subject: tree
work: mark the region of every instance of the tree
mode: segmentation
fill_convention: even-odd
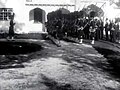
[[[100,17],[102,17],[104,14],[103,10],[97,6],[93,4],[89,5],[87,8],[83,8],[83,11],[87,12],[85,13],[87,14],[89,14],[87,15],[94,17],[92,16],[97,17],[95,16]],[[92,15],[91,16],[91,14],[92,14]]]

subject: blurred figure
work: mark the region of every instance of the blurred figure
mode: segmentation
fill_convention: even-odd
[[[92,40],[91,44],[94,44],[95,38],[95,31],[96,31],[94,27],[90,26],[89,30],[90,32],[90,36]]]
[[[85,26],[83,32],[84,30],[84,37],[85,39],[89,39],[89,32],[90,34],[89,30],[89,26],[91,25],[88,24],[89,20],[87,19],[85,19],[84,22],[84,27],[86,24],[86,28]]]
[[[59,18],[55,24],[56,32],[56,37],[59,41],[59,45],[60,43],[60,41],[63,37],[63,33],[61,27],[62,29],[62,20],[60,19]]]
[[[84,22],[82,18],[80,18],[78,22],[77,28],[78,27],[77,29],[78,37],[79,42],[82,43],[83,42],[84,30],[83,32],[84,26]]]
[[[82,26],[78,28],[78,39],[81,44],[83,41],[83,37],[84,33],[83,30],[83,26]]]
[[[9,33],[9,39],[14,39],[14,33],[15,35],[14,30],[14,24],[15,26],[14,19],[14,14],[13,14],[10,20]]]
[[[115,42],[116,35],[115,34],[115,24],[113,20],[109,22],[111,23],[109,25],[110,35],[110,40],[111,42]]]
[[[114,28],[115,26],[115,42],[118,40],[119,43],[119,24],[116,20],[115,24]]]
[[[104,35],[104,27],[103,22],[100,18],[100,26],[99,24],[100,32],[100,39],[102,39],[103,41]]]
[[[109,24],[108,19],[106,19],[105,24],[105,35],[106,41],[109,40],[109,35],[108,34],[109,28]]]
[[[119,24],[120,26],[120,22],[117,23],[118,27],[116,28],[118,28],[117,32],[118,36],[118,43],[120,43],[120,28]]]
[[[95,26],[96,30],[95,40],[99,40],[100,38],[100,20],[96,19],[95,21],[96,27]]]

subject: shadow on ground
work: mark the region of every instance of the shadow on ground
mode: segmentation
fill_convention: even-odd
[[[95,49],[107,59],[107,62],[103,62],[99,63],[98,67],[102,68],[107,71],[111,73],[109,74],[116,76],[114,77],[120,78],[120,52],[111,50],[109,49],[102,48],[94,46]]]
[[[61,84],[57,82],[52,79],[49,78],[42,74],[41,74],[43,82],[42,80],[41,84],[42,83],[48,87],[48,90],[77,90],[75,89],[71,86],[72,85],[65,83],[67,84],[63,83],[65,84]],[[79,90],[80,90],[80,89],[79,88]]]
[[[25,66],[21,63],[29,61],[31,58],[32,53],[34,53],[38,51],[42,50],[42,49],[41,45],[40,45],[33,43],[25,42],[21,41],[23,42],[17,41],[0,41],[0,69],[15,68],[22,68]]]

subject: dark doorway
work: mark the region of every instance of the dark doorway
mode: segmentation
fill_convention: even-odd
[[[43,23],[41,24],[45,23],[45,11],[39,8],[36,8],[32,10],[29,12],[29,18],[30,22],[32,20],[34,20],[34,23]]]

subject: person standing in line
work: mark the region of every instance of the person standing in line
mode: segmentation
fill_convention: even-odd
[[[117,36],[118,43],[120,43],[120,22],[117,22],[116,25],[116,29],[115,27],[116,32],[116,36]]]
[[[14,30],[14,24],[15,26],[14,19],[14,14],[13,14],[10,20],[9,33],[9,39],[14,39],[14,33],[15,35]]]
[[[96,25],[95,24],[96,28],[95,26],[96,29],[95,40],[99,40],[100,38],[100,22],[97,18],[95,21]]]
[[[110,34],[109,41],[113,42],[113,37],[114,25],[113,20],[110,20],[109,29]]]
[[[105,28],[105,32],[106,38],[105,36],[107,42],[109,39],[108,30],[109,32],[109,24],[108,19],[106,19]]]
[[[119,28],[119,24],[116,20],[115,22],[115,27],[114,25],[115,29],[115,43],[118,39],[118,34]]]
[[[102,39],[103,41],[104,35],[104,27],[103,22],[100,18],[100,26],[99,24],[100,32],[100,39]]]

